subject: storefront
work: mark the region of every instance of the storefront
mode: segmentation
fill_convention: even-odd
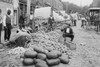
[[[2,15],[1,13],[2,17],[6,14],[8,9],[12,10],[11,11],[11,15],[12,23],[11,21],[12,25],[14,25],[13,20],[14,22],[13,18],[14,20],[13,15],[13,7],[12,0],[0,0],[0,8],[2,11]]]
[[[26,16],[27,10],[27,0],[19,0],[19,10],[22,11]],[[35,6],[36,2],[36,0],[31,0],[31,2],[30,11],[34,11]]]

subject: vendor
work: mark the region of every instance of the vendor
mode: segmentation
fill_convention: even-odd
[[[72,39],[69,41],[73,41],[74,37],[74,34],[73,29],[72,29],[70,24],[66,24],[66,27],[60,30],[63,32],[64,42],[66,42],[66,37],[68,37]]]
[[[51,14],[48,20],[49,28],[51,32],[53,30],[53,26],[54,18]]]

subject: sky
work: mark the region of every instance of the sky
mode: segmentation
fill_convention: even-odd
[[[61,0],[65,2],[68,1],[69,3],[73,3],[79,6],[88,6],[94,1],[92,0]]]

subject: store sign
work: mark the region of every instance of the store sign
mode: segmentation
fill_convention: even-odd
[[[19,6],[19,0],[13,0],[13,5],[14,9],[17,9]]]

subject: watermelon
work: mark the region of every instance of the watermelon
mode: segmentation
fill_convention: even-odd
[[[37,55],[37,59],[45,60],[46,59],[46,55],[41,53],[38,53]]]
[[[23,61],[23,65],[27,66],[32,65],[34,64],[34,60],[30,58],[25,58]]]
[[[45,53],[45,50],[42,48],[38,47],[34,47],[34,50],[38,53]]]
[[[25,57],[28,58],[36,58],[37,54],[37,52],[33,51],[26,51],[24,54]]]
[[[50,59],[54,59],[58,58],[58,54],[52,51],[53,52],[48,52],[47,54],[47,58]]]
[[[49,66],[52,66],[57,65],[61,62],[60,61],[59,59],[47,59],[46,61]]]

